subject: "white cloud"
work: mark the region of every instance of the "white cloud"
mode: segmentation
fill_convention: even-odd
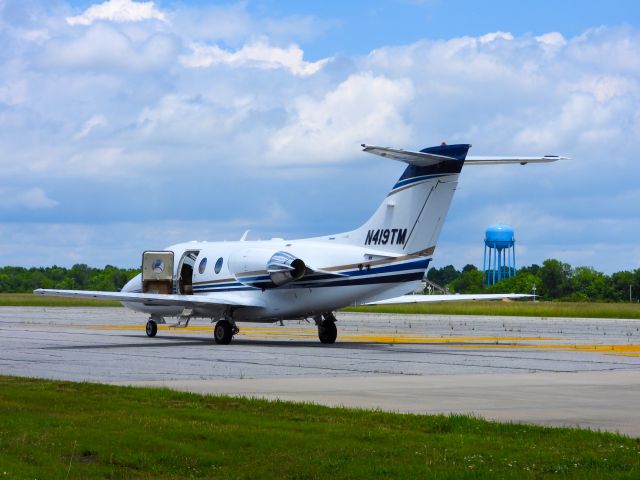
[[[42,188],[36,187],[24,189],[9,187],[7,188],[0,188],[0,209],[26,208],[29,209],[42,209],[51,208],[56,206],[60,203],[48,197]]]
[[[102,115],[94,115],[85,122],[81,129],[74,137],[77,140],[82,139],[86,137],[94,130],[98,128],[107,126],[108,122],[106,118]]]
[[[616,244],[640,244],[640,230],[629,202],[615,202],[615,194],[636,191],[640,168],[634,157],[640,146],[640,31],[631,27],[590,30],[575,38],[552,32],[536,36],[498,32],[440,40],[425,39],[406,45],[378,48],[367,55],[337,54],[317,61],[311,55],[333,44],[305,40],[323,31],[322,19],[255,15],[254,4],[211,5],[122,1],[99,3],[66,22],[71,6],[39,7],[37,16],[15,15],[7,24],[0,74],[0,168],[4,191],[0,196],[22,207],[3,210],[3,218],[21,219],[16,229],[25,231],[29,222],[95,222],[97,211],[101,221],[143,223],[153,216],[155,229],[147,241],[127,244],[138,262],[140,249],[152,247],[167,220],[183,217],[184,224],[170,232],[175,241],[188,239],[194,222],[237,214],[248,219],[241,225],[219,224],[236,238],[261,219],[250,218],[256,204],[266,206],[260,215],[277,223],[257,236],[320,234],[353,227],[367,216],[402,170],[402,165],[361,154],[359,143],[373,143],[412,149],[437,144],[441,141],[474,143],[472,154],[565,154],[575,159],[564,164],[465,170],[435,260],[446,258],[446,249],[468,248],[468,259],[479,262],[483,228],[503,218],[524,223],[516,225],[520,244],[527,246],[526,261],[542,261],[547,251],[587,256],[590,241],[596,253],[606,256],[596,230],[614,226],[619,211],[631,219]],[[100,244],[109,227],[79,226],[74,258],[124,264],[121,248]],[[32,252],[40,263],[55,263],[66,247],[57,236],[66,227],[51,231],[47,241],[61,245],[49,252],[35,233]],[[607,270],[629,263],[618,247],[607,259]],[[11,251],[21,251],[19,233],[3,240]],[[220,231],[203,229],[196,237],[220,239]],[[513,207],[518,202],[538,205],[535,213]],[[122,227],[117,236],[125,237],[135,229]],[[220,209],[192,208],[188,205],[214,205]],[[598,222],[588,221],[598,207]],[[542,234],[554,237],[554,243],[545,241]],[[363,170],[355,161],[368,162]]]
[[[154,2],[137,2],[130,0],[109,0],[102,3],[92,5],[80,15],[67,17],[66,22],[70,25],[74,26],[79,25],[90,25],[96,21],[129,22],[138,22],[146,20],[155,20],[167,22],[166,14],[156,8]]]
[[[142,41],[134,41],[120,30],[112,26],[100,24],[91,27],[84,32],[79,37],[70,39],[58,39],[49,43],[44,52],[44,62],[46,66],[70,68],[103,70],[114,69],[124,69],[136,72],[147,70],[167,67],[173,60],[175,46],[172,39],[168,35],[155,34]]]
[[[513,35],[508,32],[496,31],[498,32],[494,32],[488,33],[479,37],[478,39],[481,44],[487,44],[499,40],[510,41],[514,39]]]
[[[207,45],[196,43],[192,45],[192,53],[181,58],[182,63],[187,67],[196,68],[205,68],[224,64],[234,67],[241,67],[245,66],[254,68],[270,70],[283,68],[298,76],[308,76],[317,73],[330,59],[324,59],[314,62],[308,62],[303,59],[304,52],[296,45],[290,45],[286,48],[273,47],[264,41],[258,41],[246,45],[235,52],[231,52],[214,45]]]
[[[410,128],[403,118],[403,111],[414,95],[412,82],[408,80],[392,80],[382,76],[376,76],[370,73],[364,73],[351,76],[319,99],[302,96],[295,99],[288,125],[276,132],[270,140],[269,156],[274,163],[294,163],[299,164],[319,162],[338,162],[353,157],[361,143],[377,143],[401,145],[410,141]]]
[[[561,33],[557,32],[550,32],[545,34],[535,37],[536,40],[542,44],[551,47],[561,47],[566,45],[566,41],[564,37]]]

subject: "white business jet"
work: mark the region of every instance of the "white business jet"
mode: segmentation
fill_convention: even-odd
[[[178,317],[172,326],[185,328],[192,318],[206,318],[215,323],[214,338],[217,344],[229,344],[238,331],[237,322],[272,322],[312,318],[317,325],[320,342],[328,344],[335,343],[337,332],[333,311],[347,306],[480,299],[518,298],[528,296],[519,294],[473,295],[403,295],[418,288],[429,265],[463,165],[547,163],[564,157],[555,156],[533,157],[467,157],[470,144],[441,145],[417,152],[363,145],[363,151],[406,163],[407,167],[371,218],[362,226],[352,231],[314,238],[294,240],[247,241],[245,236],[237,242],[190,242],[173,245],[162,251],[145,251],[142,257],[142,272],[126,284],[120,292],[109,292],[39,289],[33,293],[44,295],[118,300],[127,308],[150,314],[145,331],[150,338],[156,336],[158,324],[166,324],[165,317]]]

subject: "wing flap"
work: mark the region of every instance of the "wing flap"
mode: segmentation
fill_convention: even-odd
[[[121,302],[142,303],[149,305],[196,307],[230,306],[245,307],[264,307],[263,303],[256,299],[252,299],[244,297],[233,298],[231,294],[219,295],[190,295],[168,294],[159,294],[124,292],[109,292],[74,290],[38,289],[32,292],[37,295],[67,297],[68,298],[88,298],[119,301]]]
[[[401,304],[423,303],[440,302],[458,301],[477,300],[490,300],[513,299],[532,297],[532,295],[526,294],[515,294],[464,294],[442,295],[405,295],[388,299],[364,303],[361,305],[370,306],[378,305]]]

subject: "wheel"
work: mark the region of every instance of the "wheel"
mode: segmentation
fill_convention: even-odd
[[[318,334],[320,341],[324,344],[332,344],[336,341],[337,335],[337,330],[336,326],[334,322],[325,320],[318,328]]]
[[[158,330],[157,323],[153,320],[149,320],[146,325],[146,333],[148,337],[155,337],[157,333],[157,328]]]
[[[226,345],[230,343],[232,339],[234,333],[234,329],[230,322],[226,320],[221,320],[216,323],[214,330],[214,339],[217,344],[221,344]]]

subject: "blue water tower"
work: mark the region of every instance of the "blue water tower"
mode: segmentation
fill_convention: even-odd
[[[504,278],[510,278],[516,274],[515,245],[515,240],[514,231],[512,227],[505,225],[499,224],[488,227],[485,234],[485,243],[483,269],[487,285],[490,286],[498,282]]]

